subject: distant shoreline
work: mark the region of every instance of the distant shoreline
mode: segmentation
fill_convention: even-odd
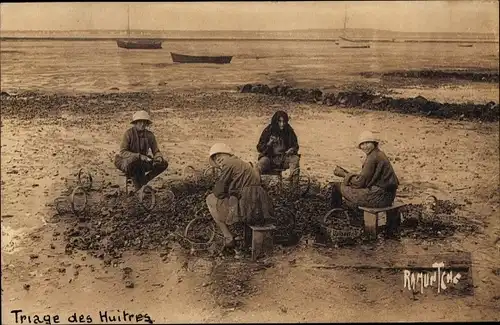
[[[339,41],[339,39],[301,39],[297,38],[289,39],[272,39],[250,38],[144,38],[102,37],[35,37],[0,37],[0,41],[9,40],[29,40],[52,41],[56,40],[61,41],[108,41],[127,40],[131,40],[133,41],[149,39],[149,40],[168,41]]]
[[[320,42],[338,42],[342,40],[338,39],[328,39],[324,38],[320,39],[292,38],[130,38],[130,40],[152,39],[162,41],[297,41]],[[122,39],[127,39],[129,38],[117,37],[0,37],[0,41],[116,41]],[[495,44],[500,42],[497,40],[442,40],[436,39],[434,40],[402,39],[394,41],[383,39],[353,39],[352,42],[394,43],[470,43],[488,43]]]

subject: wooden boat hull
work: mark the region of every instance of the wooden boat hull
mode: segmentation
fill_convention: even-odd
[[[142,40],[117,40],[117,44],[119,48],[132,49],[161,49],[162,47],[162,41],[154,40],[149,40],[146,39]]]
[[[341,45],[340,48],[370,48],[370,45],[369,45],[364,41],[348,39],[348,38],[340,36],[339,38],[344,41],[347,41],[342,43],[346,44],[346,43],[351,45]],[[364,42],[365,44],[360,44],[358,43]]]
[[[353,45],[351,46],[340,46],[340,48],[370,48],[370,45]]]
[[[193,56],[174,53],[170,52],[173,62],[178,63],[201,63],[222,64],[228,64],[232,61],[232,56]]]
[[[368,41],[364,40],[350,39],[346,37],[340,36],[339,37],[340,39],[344,41],[356,43],[365,43]]]

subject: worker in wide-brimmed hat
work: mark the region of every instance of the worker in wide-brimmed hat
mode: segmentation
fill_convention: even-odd
[[[234,238],[227,226],[237,222],[244,222],[248,224],[258,224],[271,217],[271,201],[266,191],[262,188],[259,171],[248,163],[235,156],[231,148],[227,145],[223,143],[216,143],[211,148],[209,152],[209,161],[210,165],[221,169],[220,177],[214,186],[213,193],[207,196],[206,201],[209,210],[212,216],[224,235],[225,241],[225,247],[231,248],[235,246]]]
[[[342,183],[333,183],[331,201],[332,208],[340,208],[342,203],[342,196],[346,201],[347,205],[351,207],[362,207],[381,208],[391,206],[396,196],[396,192],[399,185],[399,181],[390,162],[385,154],[379,148],[379,142],[370,131],[365,131],[360,136],[358,142],[358,148],[362,150],[366,155],[361,172],[357,175],[349,172],[342,168],[337,166],[334,171],[335,175],[344,178]]]
[[[126,131],[121,142],[120,151],[115,157],[115,166],[133,179],[135,189],[138,190],[143,186],[167,169],[168,163],[163,157],[158,147],[155,135],[146,128],[152,124],[148,111],[141,110],[134,113],[131,124],[134,125]]]

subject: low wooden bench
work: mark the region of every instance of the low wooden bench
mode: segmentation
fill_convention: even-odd
[[[273,225],[269,224],[262,226],[247,226],[245,233],[245,241],[248,247],[251,245],[252,257],[254,261],[260,257],[272,251],[273,247],[273,236],[272,232],[277,228]],[[249,229],[251,233],[247,230]]]
[[[379,217],[381,213],[386,213],[386,229],[392,231],[399,227],[401,220],[399,210],[407,204],[400,202],[394,202],[392,206],[383,208],[375,208],[359,207],[359,209],[363,211],[364,217],[364,231],[369,237],[376,238],[379,224]]]

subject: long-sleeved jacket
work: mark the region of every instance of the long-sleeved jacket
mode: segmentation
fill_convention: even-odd
[[[148,130],[144,130],[143,132],[139,132],[135,127],[132,127],[126,131],[124,135],[120,146],[120,150],[119,154],[121,158],[125,159],[134,157],[140,157],[140,155],[147,155],[150,148],[154,158],[159,157],[163,157],[158,147],[156,139],[153,133]]]
[[[241,214],[246,220],[260,216],[268,218],[272,215],[270,198],[267,193],[262,187],[259,173],[256,169],[252,168],[250,164],[234,156],[232,156],[226,159],[221,169],[221,175],[214,187],[213,193],[217,198],[222,199],[234,196],[239,199],[239,209]]]
[[[274,155],[273,150],[273,145],[269,146],[268,143],[272,134],[271,129],[272,131],[271,125],[268,125],[263,131],[258,142],[257,146],[257,150],[259,154],[258,160],[259,159],[264,156],[268,157],[272,157]],[[286,125],[286,128],[282,134],[283,139],[284,143],[284,152],[292,148],[293,148],[293,154],[297,154],[299,149],[298,140],[296,135],[293,129],[290,125]]]
[[[344,184],[356,188],[369,188],[372,186],[376,186],[384,189],[388,191],[393,191],[397,189],[399,185],[399,181],[390,162],[385,154],[380,149],[376,148],[367,155],[362,167],[362,169],[359,175],[348,173],[344,179]]]

